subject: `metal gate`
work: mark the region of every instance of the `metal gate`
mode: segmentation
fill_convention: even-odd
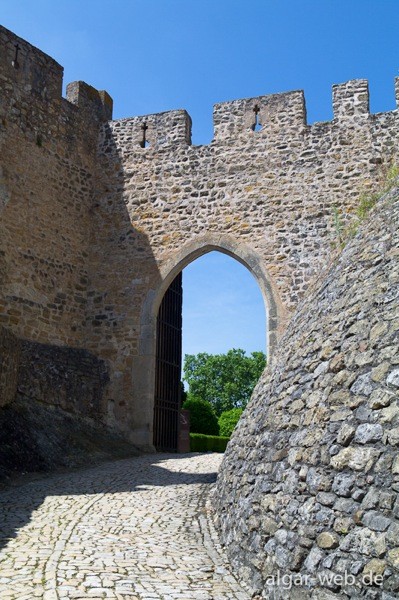
[[[182,272],[174,280],[166,292],[159,309],[157,323],[156,371],[155,380],[154,423],[154,436],[153,443],[158,451],[174,452],[178,449],[179,419],[181,404],[181,371],[182,349]]]

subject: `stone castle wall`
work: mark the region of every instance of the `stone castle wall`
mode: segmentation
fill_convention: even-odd
[[[0,307],[1,323],[22,337],[58,344],[81,345],[85,324],[91,220],[90,215],[93,204],[98,127],[102,116],[96,102],[99,93],[85,84],[74,83],[68,91],[68,101],[62,98],[62,68],[54,60],[2,28],[0,32],[1,51],[0,74],[2,89],[0,104],[0,127],[2,194],[0,242],[1,246],[0,262],[1,288]],[[13,65],[18,43],[17,68]]]
[[[274,368],[263,375],[227,449],[214,496],[219,528],[234,568],[264,599],[329,600],[351,598],[394,600],[399,592],[399,282],[399,194],[398,189],[374,212],[326,276],[321,278],[292,319],[277,351]]]
[[[399,149],[398,110],[375,115],[369,114],[367,82],[362,79],[333,87],[334,121],[307,125],[303,92],[292,92],[217,104],[214,111],[215,138],[208,146],[191,146],[191,119],[184,110],[111,121],[111,98],[79,81],[67,87],[67,100],[61,97],[62,69],[55,61],[5,29],[0,29],[1,52],[0,149],[1,248],[0,253],[0,323],[18,337],[33,342],[86,350],[107,364],[110,379],[97,418],[119,429],[143,447],[151,447],[155,357],[155,328],[157,309],[169,284],[183,267],[205,252],[216,249],[235,257],[250,269],[260,285],[268,311],[269,348],[272,352],[295,307],[322,266],[330,260],[331,243],[337,240],[333,225],[335,206],[349,215],[355,209],[360,193],[376,186],[382,170],[397,158]],[[15,45],[19,43],[18,68],[14,66]],[[263,129],[253,130],[257,120]]]
[[[88,287],[91,220],[94,200],[97,144],[100,123],[111,116],[111,102],[105,93],[98,92],[83,82],[76,82],[67,87],[67,99],[62,98],[62,67],[51,58],[5,29],[0,27],[0,163],[0,315],[1,339],[8,340],[11,333],[26,346],[30,343],[34,352],[36,342],[58,346],[86,347],[86,312]],[[11,399],[9,376],[0,390],[0,405]],[[2,344],[3,364],[10,363],[8,351]],[[43,394],[42,401],[49,401]],[[69,409],[74,410],[73,401]]]
[[[179,270],[202,253],[215,248],[227,253],[244,263],[257,278],[268,308],[269,348],[273,349],[290,315],[315,275],[330,260],[331,244],[337,239],[333,224],[335,207],[348,215],[356,210],[360,195],[377,184],[380,174],[399,153],[398,111],[370,115],[367,81],[360,80],[333,87],[334,121],[307,125],[303,92],[293,92],[218,104],[214,109],[215,138],[208,146],[190,145],[191,119],[184,110],[112,121],[103,125],[100,137],[100,158],[108,189],[105,195],[99,198],[95,217],[96,225],[95,309],[98,316],[92,341],[95,348],[103,348],[119,375],[111,386],[111,396],[116,400],[112,410],[117,420],[128,424],[128,429],[145,434],[145,427],[151,418],[153,387],[148,377],[154,370],[155,314],[165,289]],[[263,130],[254,132],[255,109]],[[149,144],[143,148],[143,133]],[[118,407],[117,398],[124,398]],[[143,398],[140,406],[135,399]]]

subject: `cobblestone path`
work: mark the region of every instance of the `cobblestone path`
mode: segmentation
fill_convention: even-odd
[[[90,598],[186,600],[245,600],[250,597],[240,586],[226,568],[226,562],[206,510],[205,502],[221,461],[221,455],[146,455],[146,456],[107,463],[98,467],[39,480],[0,493],[0,600],[32,600],[36,598],[47,600]]]

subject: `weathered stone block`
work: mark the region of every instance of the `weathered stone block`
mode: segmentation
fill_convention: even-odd
[[[356,471],[361,471],[363,470],[368,471],[372,466],[379,455],[379,451],[373,448],[368,448],[350,447],[342,450],[335,456],[331,460],[331,466],[340,470],[348,467]]]
[[[317,541],[318,546],[323,549],[330,549],[338,547],[339,543],[339,537],[336,533],[332,532],[324,532],[318,535],[316,542]]]
[[[379,424],[372,424],[366,423],[358,426],[355,433],[354,442],[364,444],[378,441],[382,439],[383,433],[383,427]]]

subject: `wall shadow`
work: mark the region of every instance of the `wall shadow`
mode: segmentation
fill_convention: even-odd
[[[40,507],[48,496],[70,496],[104,494],[114,494],[139,491],[149,486],[160,487],[199,484],[211,484],[216,481],[217,473],[190,473],[182,471],[177,472],[168,470],[166,465],[161,465],[168,459],[179,460],[191,455],[167,454],[155,454],[109,462],[98,466],[50,476],[26,483],[13,485],[0,492],[0,550],[6,546],[10,540],[16,537],[20,529],[29,523],[33,512]]]

